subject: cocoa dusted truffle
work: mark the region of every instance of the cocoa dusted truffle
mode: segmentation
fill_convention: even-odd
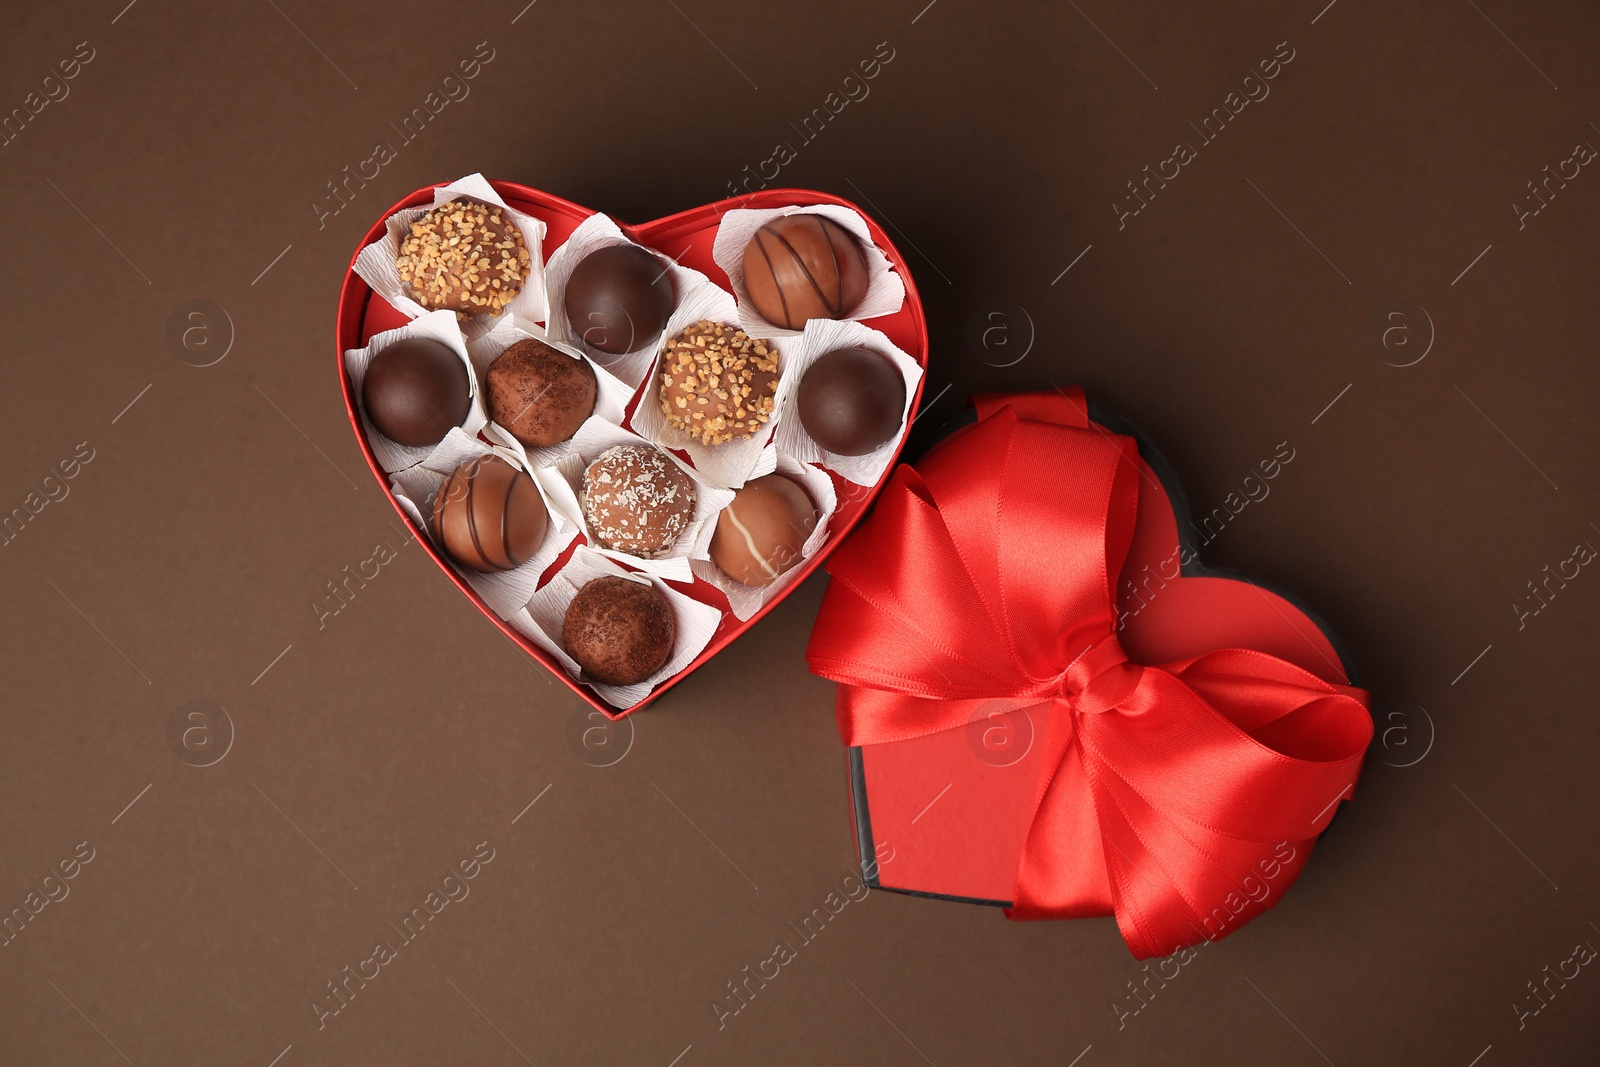
[[[430,310],[453,310],[462,315],[480,313],[499,315],[520,290],[529,273],[532,259],[519,230],[503,208],[469,200],[453,200],[432,209],[411,224],[409,234],[401,242],[395,269],[417,303]]]
[[[660,450],[648,445],[626,445],[610,448],[589,465],[584,476],[582,506],[590,533],[601,547],[646,558],[659,557],[671,549],[689,525],[695,511],[696,493],[691,476]]]
[[[510,346],[490,364],[485,378],[490,417],[526,447],[546,447],[568,440],[594,411],[598,386],[594,370],[586,360],[571,356],[531,337]]]
[[[657,340],[676,304],[669,266],[640,246],[624,244],[604,247],[590,253],[575,266],[566,284],[563,303],[573,330],[589,348],[612,355],[631,352]]]
[[[402,445],[419,448],[435,445],[454,427],[464,422],[470,410],[470,378],[463,360],[448,346],[431,338],[413,337],[396,340],[375,354],[368,365],[362,384],[362,403],[367,415],[381,434]]]
[[[660,407],[668,423],[709,445],[719,445],[737,438],[749,438],[770,420],[774,407],[778,375],[778,351],[769,342],[752,338],[733,325],[705,320],[693,324],[667,343],[660,364]]]
[[[486,455],[464,462],[446,479],[435,498],[430,521],[433,534],[447,555],[459,565],[481,572],[509,571],[534,557],[548,530],[549,515],[538,489],[528,474],[495,455]]]
[[[904,379],[888,359],[868,349],[856,347],[827,352],[808,367],[799,385],[797,401],[800,423],[815,442],[834,454],[849,456],[866,455],[893,437],[902,423],[906,396]]]
[[[668,598],[653,585],[618,576],[603,576],[585,584],[570,603],[563,620],[562,641],[569,655],[580,665],[589,679],[605,684],[624,686],[645,681],[669,661],[677,634],[673,614]]]
[[[764,319],[785,329],[800,330],[810,318],[847,318],[867,293],[868,277],[864,255],[854,236],[833,221],[815,213],[798,213],[777,217],[760,228],[748,243],[743,256],[744,284],[751,303]]]
[[[720,513],[710,547],[711,560],[733,579],[752,587],[765,587],[802,560],[803,546],[816,527],[820,515],[805,491],[794,481],[777,473],[754,479],[737,491],[732,502]]]

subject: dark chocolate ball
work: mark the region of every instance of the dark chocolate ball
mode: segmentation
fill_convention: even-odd
[[[893,437],[901,426],[906,396],[904,379],[888,359],[868,349],[857,347],[832,351],[818,358],[805,372],[798,390],[798,412],[803,427],[816,443],[833,454],[851,456],[868,454]]]
[[[445,480],[435,499],[430,520],[434,535],[448,556],[460,565],[481,572],[509,571],[533,558],[548,531],[549,515],[538,489],[528,474],[495,455],[486,455],[464,462]]]
[[[854,236],[833,221],[817,214],[797,213],[779,217],[761,227],[747,244],[743,260],[745,289],[753,306],[766,320],[784,329],[799,330],[811,318],[845,319],[865,296],[869,283],[864,255]]]
[[[765,587],[802,560],[803,546],[816,527],[820,515],[804,490],[792,480],[777,473],[753,479],[737,491],[733,500],[719,515],[709,550],[713,562],[732,578],[752,587]]]
[[[470,410],[470,378],[466,367],[458,355],[444,343],[427,338],[417,337],[396,340],[374,355],[368,365],[362,387],[362,402],[369,419],[382,434],[401,445],[424,447],[435,445],[454,427],[462,424]]]
[[[574,332],[589,347],[609,355],[631,352],[654,340],[662,331],[676,304],[669,265],[637,245],[613,245],[593,251],[575,266],[565,286],[564,305]]]
[[[586,583],[570,603],[564,617],[562,638],[564,647],[591,680],[612,685],[632,685],[646,680],[670,659],[675,640],[675,624],[670,602],[655,586],[617,576],[605,576]]]
[[[593,369],[585,359],[575,358],[534,338],[517,342],[498,356],[490,365],[485,378],[489,415],[526,447],[545,447],[568,440],[594,411],[598,383]]]

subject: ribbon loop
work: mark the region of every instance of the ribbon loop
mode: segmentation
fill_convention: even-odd
[[[1089,423],[1082,392],[982,398],[979,422],[912,468],[898,468],[870,517],[832,558],[828,588],[808,652],[812,671],[841,683],[836,710],[842,737],[850,746],[894,742],[965,727],[977,707],[1054,701],[1060,728],[1048,730],[1035,809],[1018,866],[1011,918],[1056,918],[1114,913],[1133,954],[1144,959],[1230,932],[1282,895],[1336,806],[1329,799],[1351,795],[1372,730],[1365,694],[1258,651],[1224,648],[1174,664],[1131,663],[1116,637],[1114,588],[1132,539],[1140,492],[1135,443]]]

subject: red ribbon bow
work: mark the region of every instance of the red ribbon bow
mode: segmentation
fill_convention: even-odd
[[[1114,915],[1136,957],[1151,958],[1230,932],[1272,904],[1298,873],[1313,840],[1352,791],[1372,729],[1363,690],[1330,683],[1267,653],[1233,647],[1155,666],[1130,663],[1117,641],[1114,588],[1132,539],[1142,480],[1135,442],[1090,424],[1081,392],[979,399],[979,423],[911,468],[898,467],[869,518],[831,559],[831,582],[807,653],[813,671],[841,683],[836,716],[846,745],[874,745],[964,727],[1004,702],[1018,708],[1051,704],[1041,736],[1043,769],[1008,917],[1032,919]]]

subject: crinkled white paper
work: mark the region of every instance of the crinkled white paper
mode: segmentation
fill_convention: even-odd
[[[373,335],[365,348],[346,350],[343,359],[352,384],[352,390],[367,440],[384,473],[392,473],[415,465],[426,459],[438,446],[414,447],[400,444],[384,436],[371,421],[364,408],[362,390],[365,374],[372,358],[385,348],[402,339],[427,338],[444,344],[459,356],[468,372],[470,396],[470,409],[461,427],[468,436],[475,435],[487,422],[486,408],[467,347],[452,311],[427,312],[401,327]]]
[[[593,251],[616,245],[635,245],[609,216],[597,213],[584,220],[551,256],[545,275],[549,302],[548,331],[553,338],[580,348],[598,365],[605,367],[618,378],[634,387],[650,375],[663,339],[662,333],[639,338],[639,346],[629,353],[611,355],[583,345],[580,332],[568,319],[565,308],[565,287],[575,267]],[[658,258],[673,282],[675,295],[679,305],[687,294],[710,281],[702,273],[670,261],[662,250],[639,245]]]
[[[830,522],[838,504],[833,484],[827,473],[819,468],[798,462],[789,456],[774,452],[777,474],[789,477],[802,487],[820,514],[816,526],[802,546],[802,559],[766,587],[750,587],[731,577],[708,558],[695,558],[690,562],[695,575],[715,585],[724,592],[735,616],[742,621],[754,615],[767,603],[782,594],[806,561],[816,554],[828,540]]]
[[[710,641],[720,623],[721,611],[672,588],[655,575],[628,572],[600,553],[581,545],[553,580],[535,594],[526,607],[508,619],[511,625],[555,657],[570,676],[591,686],[600,697],[612,705],[625,710],[645,699],[656,687],[690,665]],[[580,588],[588,582],[604,576],[617,576],[653,585],[667,597],[673,611],[676,631],[673,653],[665,665],[644,681],[630,686],[613,686],[587,680],[561,643],[566,610]]]
[[[820,463],[847,480],[863,486],[874,486],[886,471],[900,445],[916,391],[924,373],[916,361],[892,343],[885,335],[858,322],[812,319],[800,336],[787,340],[789,368],[780,386],[776,405],[778,428],[774,439],[779,450],[803,463]],[[827,451],[807,434],[799,418],[798,403],[799,387],[806,371],[821,356],[841,348],[865,348],[886,358],[899,373],[905,385],[905,399],[899,428],[888,440],[869,453],[858,456],[846,456]]]
[[[509,315],[528,324],[545,321],[546,315],[545,269],[542,245],[547,229],[545,222],[509,207],[481,174],[472,174],[448,185],[436,188],[431,208],[416,207],[401,210],[388,218],[384,237],[362,249],[355,261],[354,270],[374,291],[408,318],[416,318],[428,312],[410,296],[410,286],[400,278],[395,262],[402,242],[412,223],[432,208],[456,199],[467,198],[502,208],[521,233],[531,259],[529,273],[521,289],[499,316],[472,313],[461,320],[462,333],[470,341],[485,335]]]
[[[733,209],[724,214],[719,224],[713,248],[713,260],[728,276],[739,305],[739,324],[752,336],[784,338],[800,332],[779,327],[760,316],[751,302],[745,286],[743,260],[745,249],[758,230],[772,219],[792,214],[817,214],[837,223],[857,238],[864,254],[868,277],[868,288],[860,303],[846,317],[850,320],[863,320],[894,314],[905,302],[905,284],[884,254],[874,243],[865,222],[857,212],[838,205],[813,205],[768,209]]]
[[[581,531],[549,495],[545,481],[532,472],[550,517],[547,535],[533,558],[508,572],[482,573],[455,564],[434,537],[429,522],[434,500],[448,476],[462,463],[493,453],[526,470],[524,459],[513,450],[492,447],[453,428],[438,448],[423,462],[391,476],[391,488],[395,498],[410,506],[406,509],[444,557],[501,619],[509,619],[532,598],[541,575]]]

